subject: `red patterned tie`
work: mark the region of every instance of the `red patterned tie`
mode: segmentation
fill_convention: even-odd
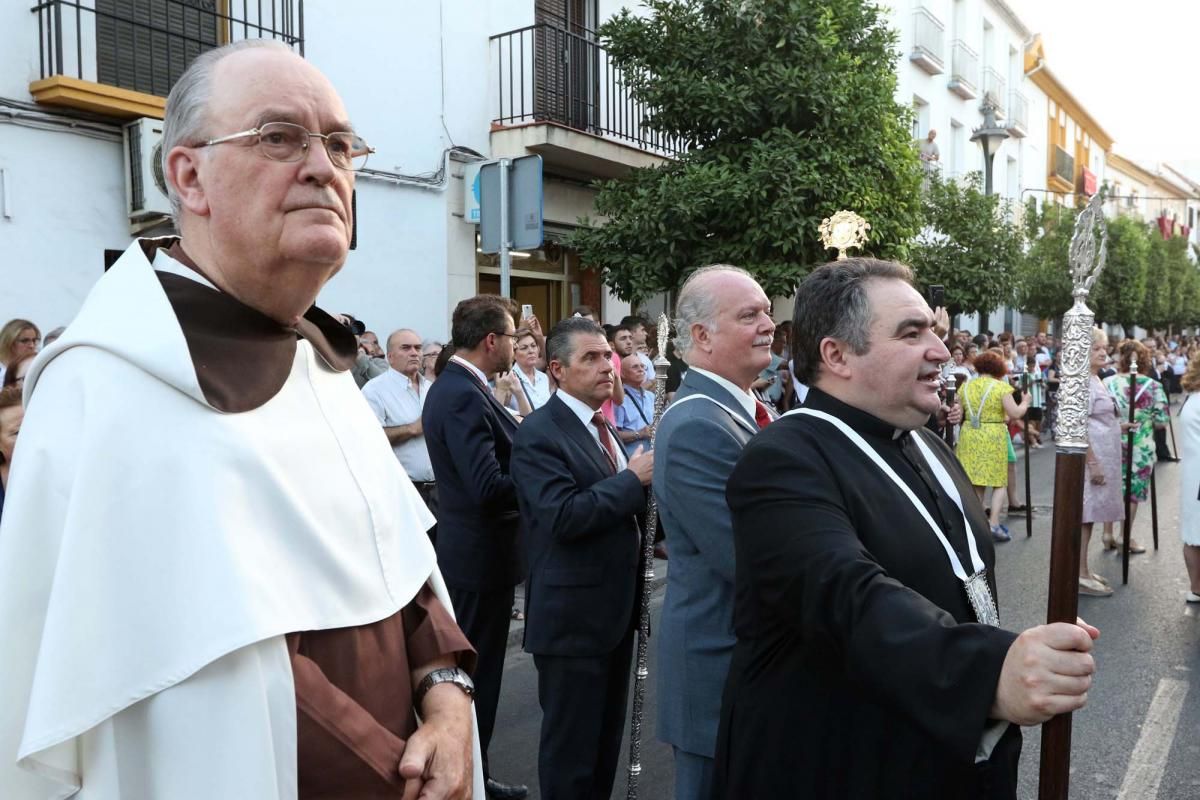
[[[765,404],[760,401],[756,400],[756,406],[755,419],[760,429],[766,427],[772,420],[769,412]]]
[[[610,463],[615,471],[617,467],[617,458],[613,443],[604,414],[600,411],[596,411],[592,419],[592,424],[597,428],[599,439],[608,457]]]

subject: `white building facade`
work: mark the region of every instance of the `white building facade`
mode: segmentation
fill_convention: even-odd
[[[546,325],[569,314],[572,306],[587,302],[611,322],[629,311],[559,241],[581,218],[593,214],[591,181],[662,161],[672,151],[643,133],[638,112],[614,86],[619,82],[594,34],[597,24],[623,5],[609,0],[437,0],[423,3],[373,3],[338,0],[268,0],[246,5],[226,0],[46,0],[34,11],[22,3],[0,3],[0,286],[0,320],[25,316],[45,330],[69,322],[106,265],[140,233],[170,232],[152,175],[130,175],[122,125],[142,118],[161,119],[165,96],[190,59],[203,49],[245,37],[282,40],[321,69],[338,89],[359,133],[377,150],[356,183],[356,247],[317,301],[329,311],[352,313],[382,336],[396,327],[412,327],[428,337],[446,339],[451,308],[462,298],[500,287],[496,258],[476,252],[476,225],[464,219],[464,168],[484,159],[535,154],[543,156],[546,244],[513,259],[513,297],[531,304]],[[129,199],[140,189],[151,212],[132,219]]]
[[[899,31],[897,100],[914,108],[913,138],[921,142],[935,129],[940,158],[937,166],[943,177],[960,178],[972,172],[985,173],[983,150],[970,136],[985,123],[981,108],[986,100],[994,107],[997,122],[1010,133],[993,158],[992,190],[1018,207],[1030,197],[1041,197],[1046,189],[1047,112],[1045,94],[1025,76],[1025,50],[1032,38],[1031,33],[1003,0],[900,0],[890,10],[893,25]],[[1019,330],[1033,323],[1010,309],[998,309],[984,321],[965,315],[958,322],[969,329]]]

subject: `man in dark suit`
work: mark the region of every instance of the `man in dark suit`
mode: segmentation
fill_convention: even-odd
[[[1037,626],[1019,634],[1001,629],[995,607],[994,550],[983,512],[954,453],[923,425],[938,408],[939,367],[950,355],[933,330],[934,313],[911,285],[911,272],[901,264],[855,257],[816,269],[799,288],[793,316],[793,356],[797,377],[811,388],[804,407],[769,425],[746,446],[727,483],[736,552],[735,647],[724,695],[715,763],[715,800],[750,798],[928,798],[1015,799],[1022,726],[1084,706],[1094,666],[1090,651],[1099,631],[1083,623]]]
[[[475,701],[486,786],[490,798],[520,798],[528,794],[525,786],[503,784],[490,776],[487,751],[495,720],[515,586],[523,578],[517,545],[518,515],[513,481],[509,473],[509,459],[517,423],[510,413],[495,400],[488,385],[489,375],[512,368],[515,323],[502,298],[482,294],[459,303],[452,314],[452,336],[455,353],[428,393],[421,417],[439,494],[437,554],[459,624],[478,653]]]
[[[511,465],[526,533],[529,573],[526,586],[525,650],[534,656],[543,717],[539,755],[539,778],[542,800],[608,800],[613,785],[625,715],[637,605],[640,531],[635,516],[646,506],[645,490],[653,473],[653,453],[637,449],[626,459],[617,434],[599,409],[613,392],[612,352],[602,329],[588,319],[568,318],[555,327],[547,341],[548,370],[559,388],[549,402],[526,419],[515,436]]]
[[[661,419],[655,442],[657,456],[654,489],[670,559],[666,593],[658,629],[658,701],[657,738],[674,746],[676,800],[710,800],[721,692],[733,650],[734,548],[732,524],[725,498],[725,484],[746,443],[772,416],[749,388],[771,361],[774,326],[770,301],[753,277],[735,266],[715,265],[695,271],[681,287],[676,305],[676,350],[689,365],[673,403]]]

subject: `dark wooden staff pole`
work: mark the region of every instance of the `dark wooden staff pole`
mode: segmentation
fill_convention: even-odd
[[[1032,537],[1032,507],[1031,484],[1029,408],[1027,407],[1024,417],[1023,432],[1024,467],[1025,489],[1025,510],[1027,538]],[[1026,362],[1023,373],[1023,388],[1025,395],[1031,398],[1030,387],[1031,383],[1028,371],[1028,365]]]
[[[1049,623],[1075,623],[1077,619],[1080,545],[1090,405],[1089,364],[1094,316],[1086,304],[1087,295],[1104,265],[1106,250],[1106,231],[1102,210],[1103,192],[1098,192],[1078,216],[1070,248],[1074,303],[1063,319],[1059,415],[1056,439],[1055,477],[1047,617]],[[1042,727],[1038,800],[1069,800],[1072,715],[1063,713],[1048,720]]]
[[[1156,552],[1159,548],[1158,512],[1157,505],[1156,478],[1156,464],[1152,466],[1150,485],[1153,546]]]
[[[1133,455],[1135,426],[1135,393],[1137,373],[1136,352],[1131,352],[1129,376],[1129,427],[1126,437],[1124,500],[1124,515],[1122,534],[1122,584],[1126,585],[1128,581],[1129,555],[1132,526],[1132,496]]]
[[[1085,476],[1086,450],[1079,452],[1058,451],[1056,456],[1048,607],[1047,622],[1074,622],[1077,618],[1082,500]],[[1039,800],[1064,800],[1068,797],[1072,726],[1072,715],[1068,713],[1055,716],[1042,725]]]

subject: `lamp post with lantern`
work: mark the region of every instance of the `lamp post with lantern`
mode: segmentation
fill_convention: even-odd
[[[971,141],[976,142],[980,145],[984,156],[985,176],[985,194],[992,195],[993,159],[1002,144],[1010,135],[1007,130],[999,125],[995,118],[995,108],[989,96],[984,102],[980,110],[984,118],[983,125],[973,130]]]

